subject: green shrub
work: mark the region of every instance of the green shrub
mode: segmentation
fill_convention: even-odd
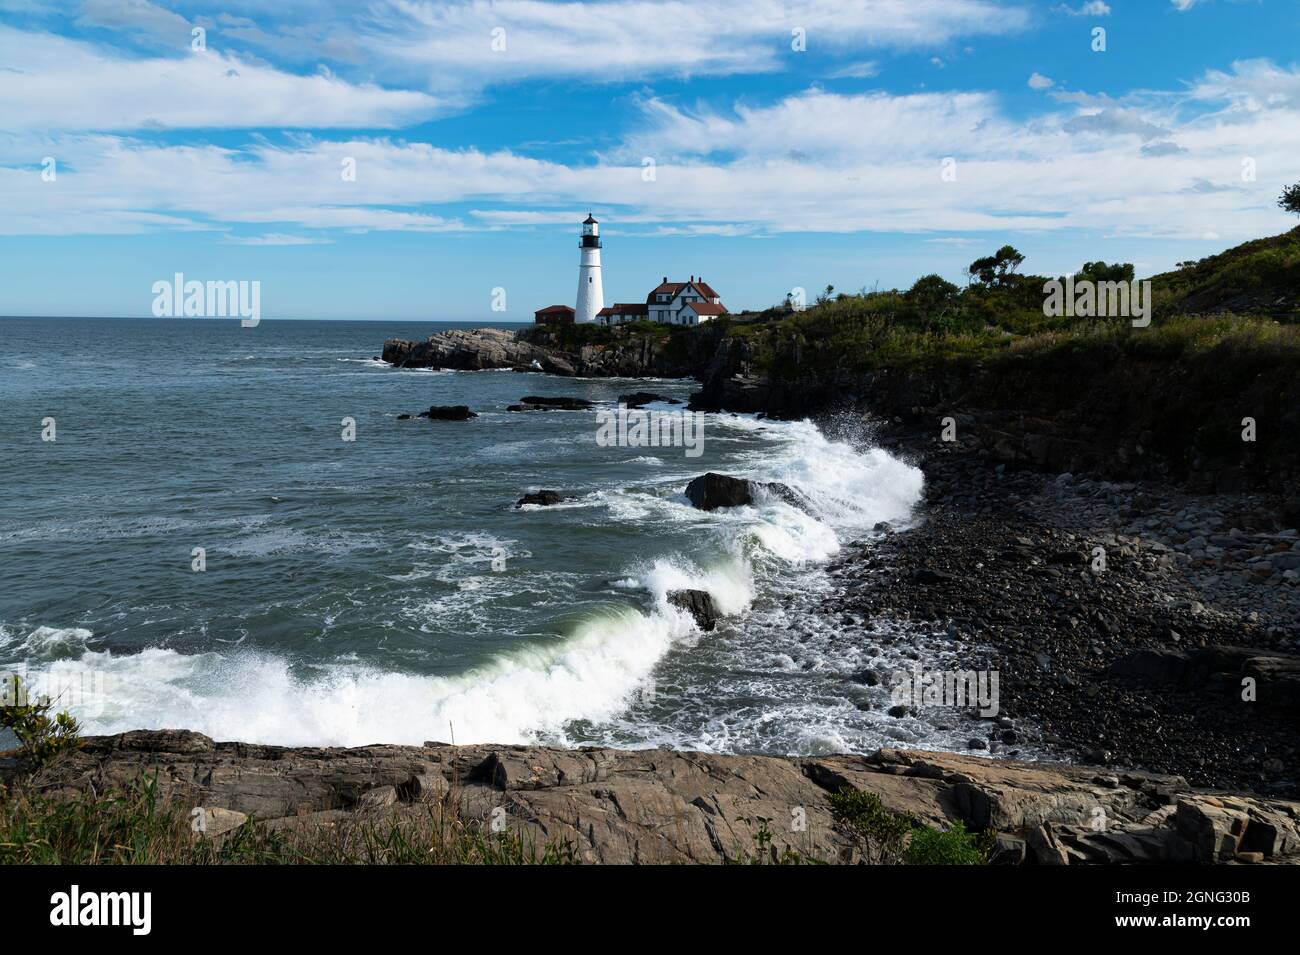
[[[31,770],[38,770],[62,753],[81,746],[80,729],[77,720],[65,711],[50,715],[53,704],[49,697],[43,696],[32,699],[20,676],[5,677],[3,689],[0,693],[0,726],[14,733]]]
[[[906,851],[906,863],[914,865],[982,865],[987,863],[988,849],[987,840],[984,836],[967,832],[962,822],[955,822],[946,831],[924,826],[913,832]]]
[[[894,814],[885,809],[878,795],[853,788],[842,788],[828,796],[833,817],[859,844],[865,860],[870,863],[895,863],[903,861],[907,837],[916,822],[910,814]]]

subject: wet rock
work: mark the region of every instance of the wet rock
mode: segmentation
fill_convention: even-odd
[[[651,403],[658,403],[681,404],[681,400],[647,392],[635,392],[630,394],[620,395],[617,402],[631,409],[637,409]]]
[[[722,616],[713,598],[707,591],[696,589],[686,589],[669,592],[667,598],[669,603],[689,612],[702,630],[711,631],[716,627],[717,622]]]
[[[418,416],[434,420],[461,421],[477,417],[477,414],[464,405],[455,406],[431,406],[426,412],[420,412]]]
[[[581,410],[593,407],[594,403],[589,400],[575,397],[557,396],[526,396],[520,399],[521,406],[526,409],[557,410]]]
[[[692,480],[685,489],[685,494],[695,508],[708,511],[723,507],[743,506],[753,504],[753,485],[750,481],[712,472]]]
[[[516,502],[516,508],[526,505],[549,506],[561,503],[567,496],[561,492],[553,490],[541,490],[526,494]]]

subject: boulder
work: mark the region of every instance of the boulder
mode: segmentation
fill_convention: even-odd
[[[215,838],[242,826],[249,818],[247,814],[226,808],[207,806],[200,806],[190,810],[191,833],[197,837]]]
[[[684,492],[695,508],[708,511],[723,507],[741,506],[753,503],[753,482],[713,472],[691,480]]]
[[[431,406],[428,411],[419,413],[419,417],[424,417],[433,420],[466,420],[479,416],[466,406],[461,405],[455,406]]]
[[[670,398],[653,393],[645,392],[636,392],[631,394],[619,395],[618,403],[630,409],[640,408],[649,403],[662,402],[673,404],[682,404],[678,399]]]
[[[696,589],[684,589],[670,592],[667,597],[669,603],[689,612],[702,630],[711,631],[716,628],[716,623],[722,616],[713,598],[707,591]]]
[[[540,409],[555,410],[581,410],[593,407],[593,402],[589,400],[580,398],[563,396],[525,396],[519,400],[522,405]]]
[[[566,499],[566,494],[553,490],[542,490],[526,494],[516,502],[516,508],[525,505],[550,506],[560,503]]]
[[[688,482],[685,493],[694,507],[705,510],[754,504],[765,495],[777,498],[795,507],[811,512],[812,507],[809,501],[799,492],[780,482],[756,482],[713,472],[709,472]]]

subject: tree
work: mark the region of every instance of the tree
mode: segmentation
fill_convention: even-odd
[[[955,303],[960,291],[957,285],[947,281],[937,274],[931,274],[920,277],[904,295],[905,299],[923,314],[929,316],[941,312]]]
[[[1075,278],[1089,280],[1099,283],[1104,282],[1123,282],[1130,283],[1134,280],[1135,272],[1134,264],[1128,263],[1120,263],[1108,264],[1103,261],[1099,260],[1094,262],[1085,262]]]
[[[1285,187],[1278,201],[1278,205],[1286,211],[1295,214],[1300,215],[1300,182],[1291,186]]]
[[[1024,260],[1024,255],[1010,245],[1005,245],[991,256],[980,258],[971,263],[967,271],[973,280],[977,280],[986,287],[1006,287],[1014,283],[1013,276]]]

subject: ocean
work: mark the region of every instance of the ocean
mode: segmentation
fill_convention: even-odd
[[[621,393],[642,390],[685,399],[695,383],[653,380],[575,380],[530,373],[396,370],[375,359],[386,337],[421,338],[459,323],[265,321],[249,329],[232,320],[0,319],[0,445],[4,463],[0,521],[0,667],[59,697],[93,734],[140,728],[190,728],[220,739],[295,745],[440,741],[617,745],[783,754],[865,751],[881,745],[959,745],[941,726],[886,717],[884,691],[849,679],[864,667],[909,665],[906,642],[873,639],[895,625],[825,615],[818,607],[834,585],[824,565],[847,541],[869,539],[878,521],[907,522],[923,488],[920,471],[875,447],[858,420],[830,427],[725,414],[705,416],[703,454],[689,458],[683,449],[604,446],[597,441],[597,410],[507,413],[524,394],[578,396],[612,409]],[[707,513],[692,508],[682,492],[688,480],[709,470],[791,485],[811,503],[805,510],[779,500]],[[685,586],[709,590],[728,618],[706,633],[666,595]],[[466,404],[480,415],[469,422],[396,419],[436,404]],[[559,506],[514,508],[519,496],[545,487],[574,495]]]

